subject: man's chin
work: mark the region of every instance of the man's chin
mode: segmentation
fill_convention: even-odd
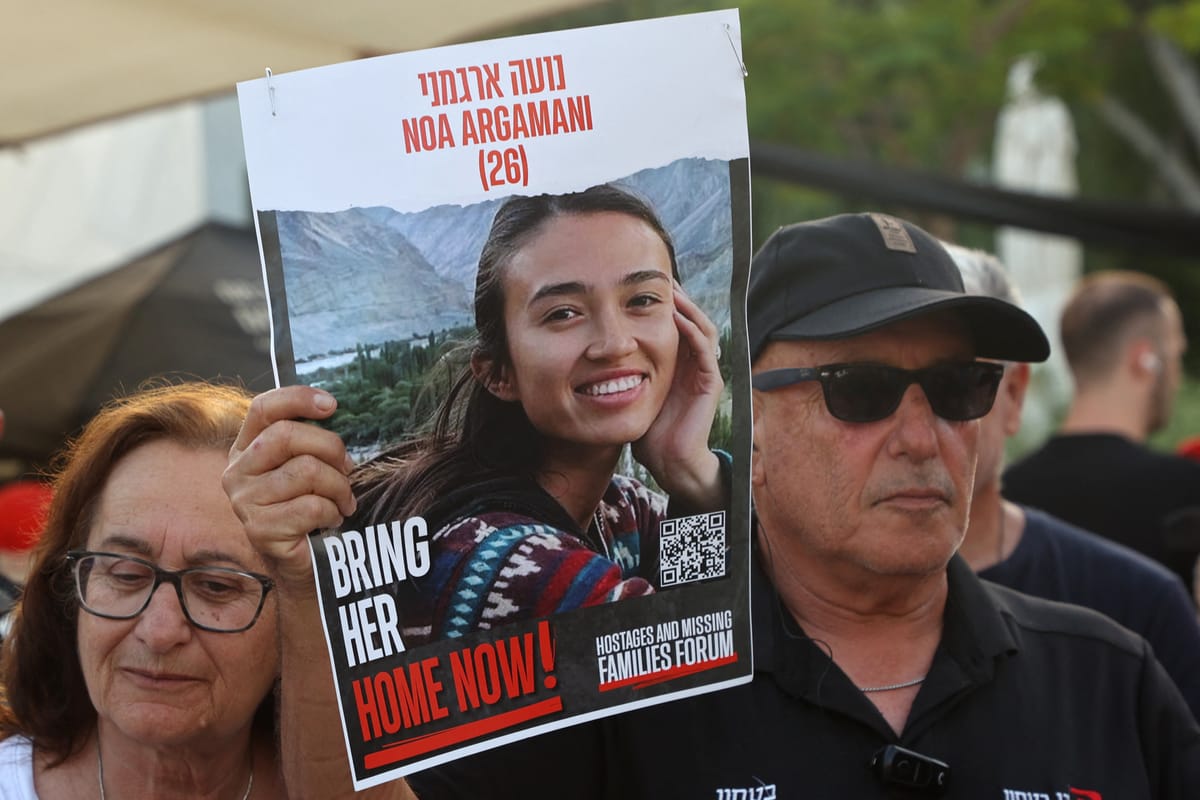
[[[907,577],[917,579],[944,572],[955,552],[962,537],[931,537],[921,542],[908,542],[896,546],[880,548],[867,556],[867,564],[871,570],[882,577]]]

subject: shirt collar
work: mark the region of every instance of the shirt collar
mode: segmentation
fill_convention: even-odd
[[[954,555],[947,567],[948,591],[942,638],[928,680],[935,690],[928,702],[939,702],[947,695],[991,680],[997,662],[1018,652],[1017,642],[1004,620],[997,600],[959,555]],[[829,692],[821,687],[831,666],[827,653],[807,637],[787,611],[756,556],[752,559],[751,582],[755,670],[772,674],[774,680],[789,694],[810,699]],[[922,697],[920,705],[927,705]]]

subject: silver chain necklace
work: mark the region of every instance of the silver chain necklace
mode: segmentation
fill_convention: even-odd
[[[920,684],[928,677],[924,675],[920,677],[909,681],[898,683],[874,687],[857,687],[860,692],[867,693],[890,691],[915,686]]]
[[[594,520],[596,524],[597,534],[604,556],[611,561],[612,558],[606,535],[606,527],[603,513],[598,506],[593,515]]]
[[[106,800],[106,795],[104,785],[104,768],[101,750],[98,737],[97,739],[98,782],[100,791],[100,800]],[[252,790],[254,777],[254,772],[253,755],[251,761],[249,779],[241,800],[248,800]]]

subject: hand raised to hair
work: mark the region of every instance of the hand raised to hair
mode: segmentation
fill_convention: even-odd
[[[716,327],[676,282],[674,289],[675,318],[680,337],[676,367],[671,388],[659,414],[642,438],[633,443],[633,456],[647,468],[661,487],[675,499],[697,512],[722,508],[726,504],[717,457],[708,448],[708,439],[723,387],[718,360],[719,335]]]
[[[275,570],[281,583],[311,591],[313,582],[307,535],[310,531],[339,525],[356,507],[347,473],[354,467],[338,434],[303,421],[328,418],[336,408],[336,400],[326,392],[306,386],[291,386],[267,391],[254,399],[229,456],[229,464],[223,475],[223,486],[253,545]]]

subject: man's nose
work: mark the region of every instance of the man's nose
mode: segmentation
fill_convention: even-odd
[[[938,419],[932,408],[924,391],[917,382],[908,386],[894,415],[895,430],[892,437],[892,446],[897,454],[904,454],[915,460],[925,460],[936,455],[938,448],[936,427],[938,423]]]

